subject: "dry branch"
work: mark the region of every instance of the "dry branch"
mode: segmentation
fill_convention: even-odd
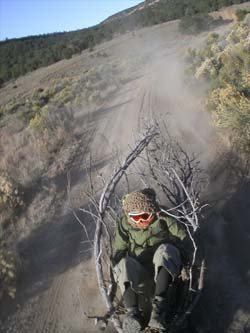
[[[193,300],[190,304],[186,310],[183,314],[183,315],[178,318],[173,324],[180,327],[187,317],[190,315],[197,304],[198,303],[201,296],[202,291],[204,287],[204,277],[206,268],[205,264],[205,260],[203,259],[201,264],[199,280],[198,289]]]
[[[96,199],[96,193],[92,181],[92,177],[90,177],[91,192],[87,194],[95,210],[85,210],[95,221],[96,226],[94,238],[94,254],[96,271],[99,289],[107,308],[107,314],[103,317],[103,321],[111,320],[117,332],[122,333],[122,326],[116,311],[112,296],[112,291],[114,284],[111,267],[109,275],[110,282],[105,277],[105,267],[109,267],[109,261],[112,254],[112,228],[116,223],[119,215],[116,210],[112,208],[111,199],[116,208],[119,204],[119,199],[115,191],[123,175],[128,188],[129,185],[127,169],[139,156],[145,171],[138,170],[136,173],[144,184],[156,184],[161,190],[172,207],[164,211],[169,215],[175,218],[185,225],[188,234],[193,247],[192,259],[190,266],[190,272],[189,291],[194,291],[192,284],[193,276],[192,272],[196,261],[196,256],[198,249],[195,238],[195,234],[199,226],[198,214],[202,207],[199,202],[200,186],[198,179],[200,174],[199,162],[197,162],[194,156],[189,156],[180,145],[173,141],[163,125],[166,136],[162,134],[159,124],[153,126],[149,126],[146,134],[139,142],[117,169],[106,184],[104,178],[100,175],[104,188],[100,196],[99,203]],[[200,271],[200,283],[196,293],[196,297],[186,310],[183,318],[189,314],[197,302],[203,286],[204,266],[204,262]],[[146,148],[146,152],[145,156],[141,156],[142,151]],[[94,317],[101,321],[100,317]]]
[[[104,275],[101,260],[102,255],[101,240],[103,230],[104,220],[105,213],[111,196],[114,192],[116,186],[121,178],[125,173],[127,169],[131,164],[141,153],[148,145],[153,138],[158,134],[154,129],[150,129],[149,133],[140,141],[127,157],[121,166],[117,170],[111,178],[105,187],[101,195],[98,207],[98,213],[99,217],[96,223],[96,227],[94,241],[94,252],[95,262],[97,277],[99,288],[107,307],[110,318],[117,332],[122,332],[121,324],[115,312],[115,309],[111,299],[111,297],[107,288],[104,281]]]
[[[179,143],[172,139],[165,125],[157,123],[157,128],[159,135],[152,140],[151,146],[147,148],[146,157],[143,162],[150,172],[143,175],[147,180],[151,178],[162,191],[172,207],[168,209],[162,209],[166,214],[176,219],[185,226],[188,235],[193,248],[189,265],[189,291],[193,292],[193,271],[197,258],[198,247],[195,237],[196,232],[199,227],[199,219],[198,214],[205,205],[201,205],[199,197],[203,182],[201,175],[202,171],[199,166],[199,161],[197,161],[194,155],[190,155],[183,149]]]

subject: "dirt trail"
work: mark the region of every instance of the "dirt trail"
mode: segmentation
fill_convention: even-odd
[[[20,246],[22,257],[29,261],[28,266],[25,270],[21,285],[16,300],[3,310],[5,316],[9,313],[9,318],[5,319],[2,328],[2,332],[96,332],[93,319],[87,321],[84,312],[91,314],[104,314],[104,303],[98,294],[94,266],[88,247],[82,243],[86,238],[82,229],[73,216],[64,209],[68,199],[64,198],[60,203],[57,211],[58,215],[57,219],[34,230],[28,240],[23,242]],[[109,156],[113,149],[118,149],[122,152],[128,150],[128,145],[134,144],[134,135],[133,131],[136,126],[139,113],[137,105],[137,94],[139,83],[135,80],[123,88],[107,105],[103,105],[98,111],[92,140],[79,159],[83,165],[86,151],[91,151],[94,158],[94,166],[98,167],[101,173],[110,172]],[[75,182],[73,176],[71,192],[73,197],[77,195],[77,189],[85,184],[84,176]],[[93,235],[93,226],[85,221],[91,237]],[[78,112],[78,121],[85,116],[86,112]],[[87,130],[83,127],[82,132]]]
[[[147,67],[141,69],[135,79],[127,83],[108,101],[99,109],[89,114],[91,129],[86,121],[86,110],[78,110],[76,115],[78,124],[83,123],[82,128],[77,128],[78,136],[86,138],[80,144],[81,150],[71,170],[72,178],[71,194],[77,202],[79,189],[87,185],[83,168],[87,152],[91,151],[95,165],[101,173],[111,173],[110,154],[112,149],[116,149],[124,156],[128,150],[128,145],[133,145],[137,132],[141,126],[141,117],[162,114],[164,118],[170,112],[171,130],[190,151],[199,152],[203,166],[207,168],[216,156],[215,139],[216,135],[208,116],[202,113],[200,100],[195,99],[184,87],[182,77],[183,65],[180,59],[186,47],[199,44],[203,37],[181,39],[177,32],[169,37],[152,40],[146,33],[150,30],[145,29],[142,33],[144,42],[140,36],[130,41],[132,45],[127,45],[128,40],[123,44],[113,41],[114,53],[120,56],[125,48],[130,50],[138,44],[145,43],[144,47],[148,56],[154,54],[157,48],[156,56],[147,63]],[[104,304],[98,291],[92,254],[87,243],[82,243],[87,240],[82,228],[74,219],[71,213],[67,211],[66,180],[66,173],[59,187],[64,189],[64,193],[58,198],[54,217],[50,222],[35,229],[30,236],[20,247],[23,256],[28,262],[16,300],[6,304],[3,314],[2,332],[15,332],[22,333],[35,332],[39,333],[50,332],[98,332],[92,320],[86,318],[85,312],[92,315],[101,315],[105,313]],[[225,288],[222,284],[223,278],[216,286],[220,292],[221,300],[214,300],[206,294],[205,299],[209,304],[202,302],[197,323],[197,331],[219,333],[230,331],[230,327],[236,327],[241,318],[246,319],[250,313],[248,306],[250,302],[247,292],[246,284],[241,283],[234,291],[241,292],[242,297],[236,308],[232,306],[233,298],[228,301]],[[216,237],[212,231],[208,236],[210,252],[209,261],[214,264],[213,273],[218,275],[226,272],[229,265],[231,270],[231,285],[240,279],[236,257],[225,263],[230,253],[227,244],[229,238],[224,230],[226,222],[219,216],[211,220],[212,229],[216,229]],[[93,236],[93,226],[89,221],[84,220],[90,236]],[[219,243],[224,253],[219,260],[215,259]],[[166,31],[160,31],[158,26],[152,29],[154,36],[163,35]],[[214,323],[220,318],[228,317],[226,323]],[[215,282],[210,272],[209,287]],[[237,318],[237,324],[232,324],[234,314]],[[225,315],[223,307],[232,311]],[[206,318],[214,321],[212,327]],[[111,327],[106,332],[114,332]],[[136,52],[141,52],[140,45]]]

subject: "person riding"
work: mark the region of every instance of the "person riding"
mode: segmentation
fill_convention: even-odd
[[[143,285],[147,287],[154,281],[154,296],[152,304],[152,311],[148,326],[155,329],[162,330],[166,330],[166,298],[168,287],[172,282],[180,273],[182,266],[182,258],[187,257],[187,251],[184,244],[188,238],[186,231],[182,224],[165,213],[161,210],[157,202],[155,190],[149,188],[130,193],[124,196],[122,201],[124,216],[117,224],[114,248],[115,249],[113,258],[114,272],[114,276],[120,288],[123,295],[123,299],[127,314],[123,322],[123,332],[139,332],[142,328],[142,314],[139,308],[139,301],[140,287]]]

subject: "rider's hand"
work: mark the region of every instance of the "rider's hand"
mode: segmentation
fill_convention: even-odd
[[[189,268],[187,266],[183,266],[181,272],[181,277],[183,281],[185,281],[189,280],[190,276],[189,272]]]

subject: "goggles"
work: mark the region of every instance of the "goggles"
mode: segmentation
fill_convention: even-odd
[[[147,221],[151,220],[151,219],[153,215],[153,213],[149,213],[143,212],[139,213],[135,213],[131,212],[133,213],[128,213],[128,214],[130,218],[135,223],[143,222],[147,222]]]

